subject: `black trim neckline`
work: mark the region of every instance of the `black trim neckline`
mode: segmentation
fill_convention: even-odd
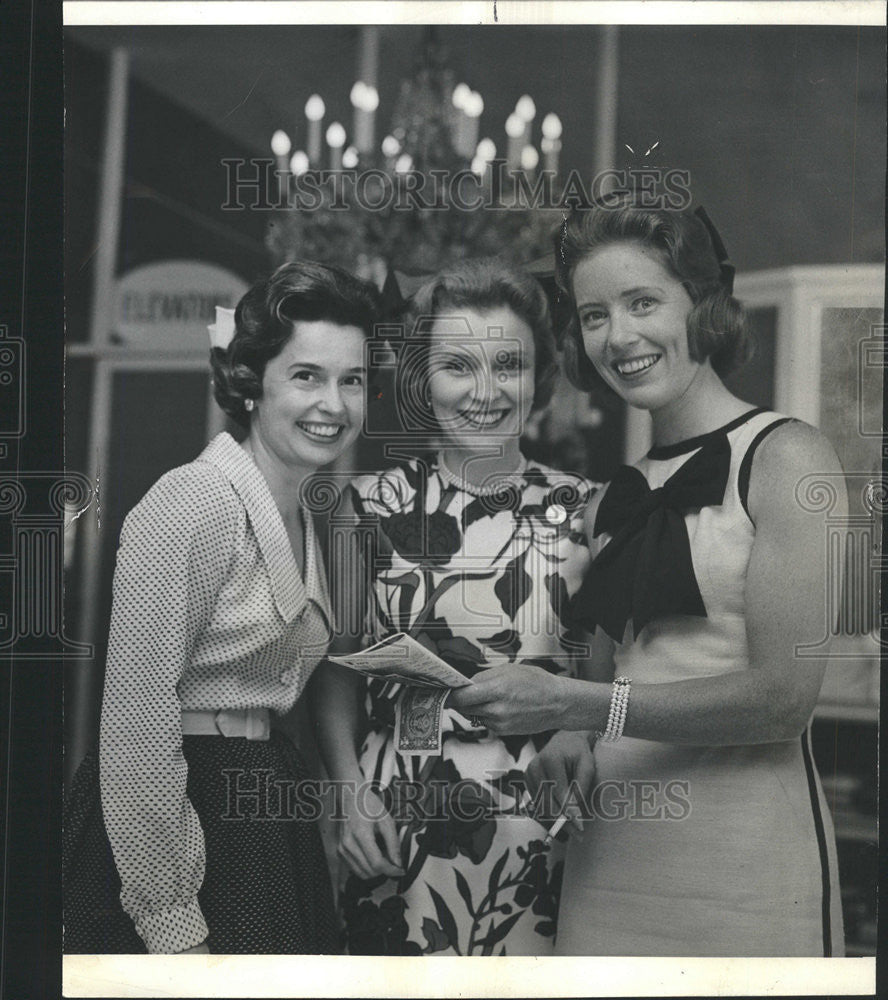
[[[647,457],[654,460],[666,460],[697,449],[716,436],[728,433],[755,416],[769,411],[768,407],[756,407],[735,418],[726,424],[709,432],[669,445],[654,446],[647,452]]]

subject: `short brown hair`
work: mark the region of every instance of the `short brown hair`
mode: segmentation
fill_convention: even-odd
[[[235,333],[227,349],[215,348],[211,350],[214,396],[221,409],[242,427],[249,427],[249,416],[244,405],[246,399],[259,399],[262,394],[262,380],[267,363],[279,354],[292,334],[294,322],[324,320],[340,325],[358,327],[369,338],[378,319],[379,300],[375,287],[336,267],[314,262],[297,260],[280,266],[270,275],[256,282],[243,296],[235,310]]]
[[[747,361],[753,351],[743,308],[723,282],[723,273],[709,231],[701,219],[693,211],[641,207],[629,193],[609,197],[605,203],[572,211],[555,235],[555,274],[559,292],[559,312],[563,317],[559,333],[564,354],[566,374],[578,388],[587,389],[601,385],[602,381],[585,353],[572,285],[575,268],[582,260],[601,247],[621,242],[637,242],[656,251],[672,274],[682,283],[694,305],[687,318],[688,349],[691,358],[699,362],[709,358],[715,372],[722,378]]]

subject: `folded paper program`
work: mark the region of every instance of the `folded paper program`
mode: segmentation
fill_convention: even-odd
[[[406,633],[397,633],[356,654],[329,656],[329,660],[375,679],[399,682],[404,685],[395,704],[395,746],[398,753],[408,756],[422,756],[439,755],[442,751],[442,720],[445,701],[450,689],[466,686],[472,682]]]
[[[456,688],[468,685],[471,681],[406,633],[397,633],[357,653],[346,655],[328,656],[329,660],[374,678],[399,681],[412,685],[445,688]]]

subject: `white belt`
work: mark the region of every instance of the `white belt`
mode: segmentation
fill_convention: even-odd
[[[270,711],[263,707],[253,707],[244,709],[200,710],[182,710],[182,735],[201,735],[233,737],[240,737],[252,740],[268,740],[270,736]]]

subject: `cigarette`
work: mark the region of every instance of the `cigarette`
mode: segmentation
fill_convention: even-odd
[[[548,832],[545,838],[544,842],[546,846],[550,846],[554,839],[568,821],[568,817],[565,813],[561,813],[557,818]]]

